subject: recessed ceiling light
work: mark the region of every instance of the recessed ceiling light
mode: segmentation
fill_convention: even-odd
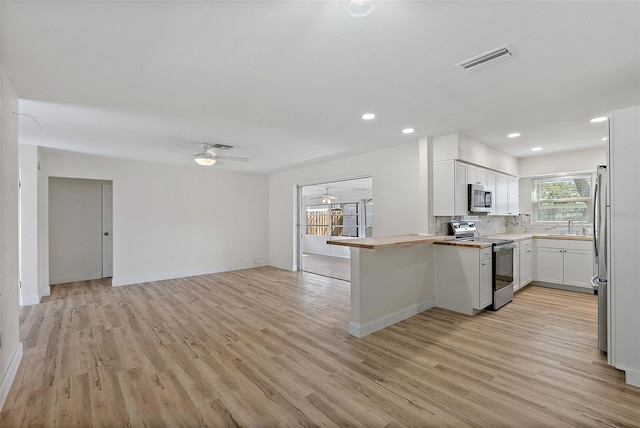
[[[607,137],[603,137],[602,140],[602,141],[606,141],[609,139]]]
[[[375,118],[376,116],[375,114],[371,113],[366,113],[362,115],[362,119],[367,120],[371,120]]]
[[[506,136],[509,138],[515,138],[520,136],[521,134],[517,132],[513,133],[511,133]]]
[[[401,131],[405,134],[410,134],[415,132],[416,131],[412,128],[406,128]]]
[[[534,151],[539,151],[543,149],[542,147],[535,147],[530,150]]]
[[[597,117],[590,120],[591,123],[597,123],[606,121],[609,118],[605,116],[602,117]]]

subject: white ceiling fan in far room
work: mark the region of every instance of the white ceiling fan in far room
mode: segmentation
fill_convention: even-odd
[[[329,188],[325,188],[327,189],[323,195],[312,198],[310,199],[312,200],[316,200],[320,199],[322,204],[331,204],[334,200],[339,199],[335,196],[332,196],[329,192]]]

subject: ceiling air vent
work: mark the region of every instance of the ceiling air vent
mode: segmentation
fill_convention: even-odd
[[[211,148],[216,149],[228,150],[233,148],[234,146],[227,145],[223,144],[213,144],[211,147]]]
[[[484,67],[510,58],[516,55],[516,52],[510,44],[506,44],[490,51],[481,54],[456,64],[457,65],[468,71],[473,71]]]

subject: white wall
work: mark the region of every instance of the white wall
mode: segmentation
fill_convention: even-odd
[[[610,334],[609,361],[618,368],[625,371],[625,382],[640,388],[640,289],[638,281],[640,270],[638,255],[640,251],[640,234],[637,227],[640,216],[640,194],[637,188],[640,178],[640,106],[631,108],[615,111],[611,115],[611,137],[609,151],[610,157],[609,180],[610,215],[609,278],[609,330]]]
[[[460,160],[514,176],[520,176],[518,161],[517,158],[495,149],[481,142],[472,139],[462,134],[456,133],[433,138],[433,147],[432,162],[439,162],[447,160]]]
[[[520,177],[531,177],[568,172],[596,171],[596,165],[606,165],[607,161],[606,147],[590,149],[532,157],[520,158],[519,161]]]
[[[18,123],[17,116],[12,112],[19,112],[16,92],[0,64],[0,337],[1,341],[0,354],[0,407],[3,405],[16,372],[22,356],[22,346],[19,340],[19,302],[18,279],[18,185],[17,181],[18,159]]]
[[[515,176],[521,175],[517,158],[495,149],[483,143],[471,139],[461,134],[459,142],[460,148],[459,159],[464,161]]]
[[[38,244],[37,231],[37,224],[38,210],[37,201],[38,171],[37,167],[38,159],[38,150],[36,146],[19,145],[19,166],[21,170],[22,195],[21,200],[21,276],[22,286],[20,290],[20,299],[21,305],[30,305],[40,303],[38,292],[38,267],[37,248]]]
[[[49,280],[50,284],[55,284],[102,278],[102,184],[112,184],[107,181],[51,177],[49,181]]]
[[[392,148],[344,158],[332,161],[271,174],[269,178],[269,252],[271,265],[290,270],[296,270],[296,234],[295,230],[296,210],[296,186],[327,181],[334,181],[371,176],[373,181],[374,218],[373,231],[374,236],[429,232],[428,212],[428,185],[427,181],[428,161],[427,142],[423,141],[410,143]]]
[[[114,264],[113,285],[122,285],[252,267],[268,264],[268,218],[264,208],[268,206],[268,179],[266,175],[226,172],[212,168],[171,166],[86,155],[40,148],[40,171],[39,212],[40,292],[47,294],[49,285],[48,268],[42,260],[48,260],[48,183],[49,177],[82,178],[113,181],[113,220]]]

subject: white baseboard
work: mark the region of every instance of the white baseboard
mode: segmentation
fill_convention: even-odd
[[[389,315],[361,324],[355,323],[351,321],[348,329],[350,334],[359,338],[360,338],[411,317],[424,311],[435,307],[435,299],[431,299],[431,300],[411,306]]]
[[[51,277],[49,281],[51,285],[52,284],[60,284],[81,281],[100,279],[102,278],[102,272],[94,273],[67,275],[60,277]]]
[[[20,306],[24,306],[35,305],[40,303],[40,296],[36,295],[33,295],[29,296],[20,296]]]
[[[269,266],[284,270],[291,271],[297,271],[297,267],[293,265],[281,264],[282,263],[272,262],[268,264],[270,265]]]
[[[640,371],[637,370],[627,369],[625,371],[625,382],[630,385],[637,387],[640,387]]]
[[[266,266],[267,265],[263,263],[259,264],[240,266],[205,267],[181,271],[162,273],[157,273],[129,276],[120,276],[114,275],[112,279],[112,286],[116,287],[157,281],[166,280],[211,274],[238,270],[254,268]]]
[[[7,397],[12,383],[17,373],[19,365],[21,361],[23,354],[23,346],[20,341],[13,355],[9,365],[6,372],[2,378],[0,382],[0,410],[1,410]]]

